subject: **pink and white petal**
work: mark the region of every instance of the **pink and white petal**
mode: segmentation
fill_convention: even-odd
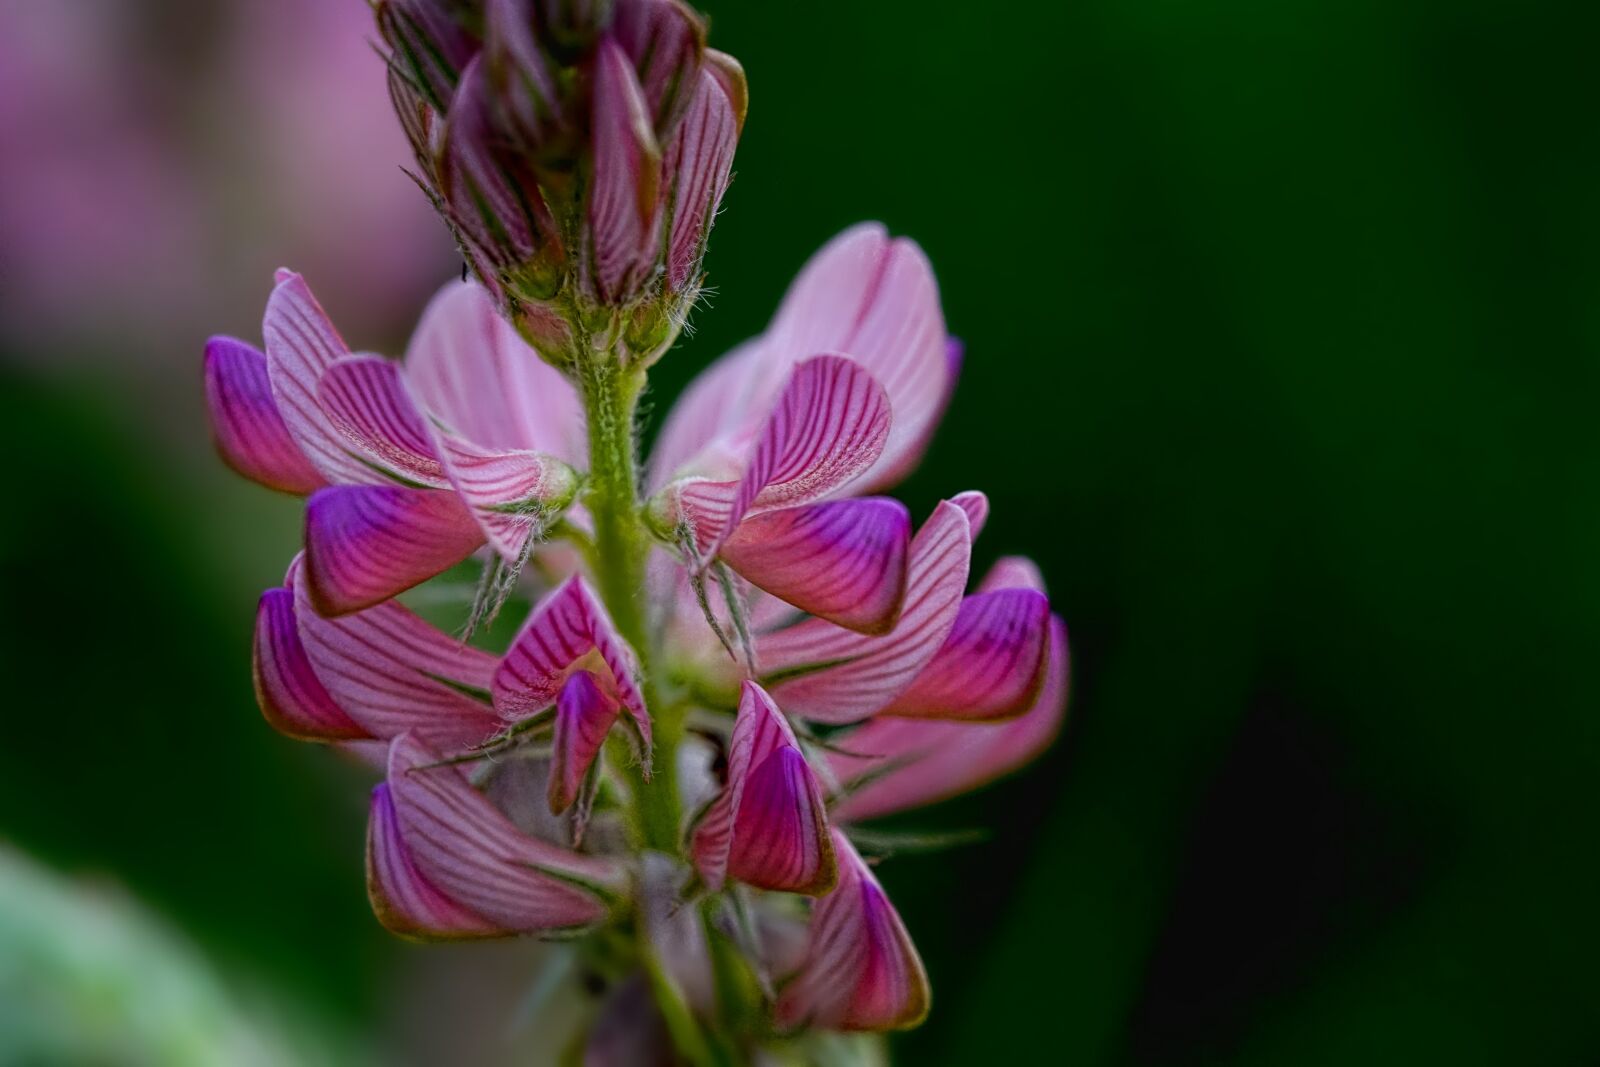
[[[1059,618],[1052,618],[1050,645],[1044,682],[1031,709],[1016,719],[999,723],[936,721],[884,717],[873,720],[849,735],[846,745],[855,756],[832,751],[828,756],[835,776],[848,794],[833,807],[833,817],[842,822],[867,820],[926,805],[976,789],[1031,762],[1051,744],[1061,729],[1067,704],[1069,676],[1067,629]],[[854,790],[851,783],[866,781]]]
[[[395,601],[337,618],[325,618],[312,607],[304,568],[291,568],[299,635],[310,665],[337,706],[368,734],[386,740],[410,731],[433,746],[455,752],[478,745],[501,730],[503,725],[485,700],[469,694],[487,691],[497,660],[441,632]]]
[[[751,340],[719,358],[693,380],[673,405],[651,452],[649,467],[649,484],[657,489],[676,477],[706,474],[695,461],[720,436],[734,431],[752,416],[746,412],[742,398],[760,364],[759,340]]]
[[[738,482],[686,481],[676,493],[680,508],[692,526],[702,558],[710,559],[750,509],[788,506],[817,500],[854,479],[874,463],[889,436],[891,419],[888,400],[881,386],[859,364],[838,355],[824,355],[798,363],[764,424],[743,474]]]
[[[325,370],[318,387],[318,397],[324,410],[356,450],[371,458],[373,463],[403,481],[430,488],[449,487],[431,430],[412,398],[397,364],[381,357],[357,355],[338,360]]]
[[[965,355],[965,345],[960,339],[948,337],[945,346],[947,373],[942,396],[923,420],[923,428],[920,437],[909,439],[903,444],[898,444],[888,461],[880,462],[870,474],[873,491],[880,491],[903,481],[917,467],[930,444],[954,397]]]
[[[911,685],[880,713],[921,718],[945,718],[971,721],[1002,719],[1018,715],[1031,706],[1041,686],[1048,642],[1049,600],[1036,589],[1007,588],[965,597],[947,640]]]
[[[805,960],[795,978],[782,990],[776,1008],[777,1023],[786,1029],[803,1026],[846,1031],[877,1031],[907,1029],[920,1023],[927,1014],[931,996],[923,965],[905,927],[879,883],[844,834],[836,830],[833,835],[839,862],[839,883],[832,893],[818,901],[813,909]]]
[[[577,798],[584,778],[604,743],[619,713],[620,704],[602,689],[593,673],[579,669],[571,674],[557,696],[548,796],[551,812],[559,814],[571,806]]]
[[[314,741],[346,741],[370,737],[367,731],[350,719],[328,693],[308,659],[299,634],[294,607],[294,593],[289,589],[280,587],[265,591],[259,601],[253,644],[252,671],[257,702],[268,723],[287,736]]]
[[[522,931],[553,931],[586,927],[602,920],[608,912],[604,899],[586,885],[607,886],[617,883],[621,874],[611,861],[579,854],[522,834],[487,798],[472,788],[458,767],[440,763],[439,755],[410,734],[403,734],[391,746],[388,780],[399,831],[420,874],[443,894],[498,927]]]
[[[585,280],[602,303],[622,303],[632,296],[648,279],[658,253],[660,220],[657,204],[661,170],[661,153],[654,134],[648,105],[626,53],[613,38],[602,38],[595,61],[592,126],[594,143],[593,181],[588,192],[587,216],[589,241],[584,251]]]
[[[486,449],[539,451],[573,464],[586,455],[582,407],[572,386],[528,345],[497,311],[491,296],[477,282],[453,282],[444,287],[426,307],[407,349],[404,365],[406,378],[424,408],[454,433]]]
[[[525,451],[507,452],[485,449],[454,435],[438,433],[435,438],[449,483],[466,505],[492,547],[509,561],[520,559],[529,538],[539,535],[552,516],[567,506],[577,491],[577,474],[563,462],[545,454]]]
[[[863,720],[892,702],[919,675],[952,631],[967,581],[971,549],[970,529],[965,510],[947,500],[940,503],[911,543],[907,572],[907,590],[899,621],[890,633],[879,636],[858,634],[816,618],[756,638],[756,657],[771,692],[791,714],[826,723],[848,723]]]
[[[1026,557],[1011,556],[998,559],[977,586],[976,591],[980,594],[1002,589],[1030,589],[1043,592],[1045,588],[1043,577],[1036,564]]]
[[[815,616],[862,633],[883,634],[893,627],[904,599],[911,528],[908,510],[896,500],[879,497],[824,502],[748,515],[721,548],[720,557],[752,584]]]
[[[204,383],[209,417],[216,446],[224,462],[238,473],[271,489],[302,496],[325,484],[322,474],[312,465],[291,436],[273,397],[265,355],[246,343],[233,338],[218,336],[207,341],[204,358]]]
[[[402,937],[431,941],[463,940],[512,935],[515,931],[497,927],[448,898],[422,876],[402,838],[388,784],[380,783],[372,792],[368,826],[366,860],[368,898],[376,917],[386,929]]]
[[[281,269],[263,317],[263,338],[272,393],[289,434],[307,458],[328,481],[337,484],[382,484],[390,479],[351,454],[348,440],[325,412],[317,395],[321,376],[335,362],[352,354],[300,275]]]
[[[973,542],[977,540],[986,524],[990,511],[990,506],[987,496],[980,491],[965,491],[952,497],[951,502],[959,506],[967,513]]]
[[[914,465],[948,397],[953,379],[953,363],[933,271],[921,249],[907,238],[891,239],[881,224],[865,223],[839,234],[810,260],[791,287],[765,336],[768,381],[780,380],[792,363],[823,351],[845,353],[865,366],[883,384],[895,412],[891,436],[874,468],[866,477],[864,491],[878,491]]]
[[[502,658],[491,682],[494,706],[503,719],[517,721],[553,705],[574,664],[605,668],[601,683],[629,711],[648,750],[650,739],[650,720],[641,695],[638,662],[635,653],[617,633],[608,613],[581,577],[574,574],[536,607]]]
[[[467,508],[449,491],[383,486],[339,485],[318,490],[308,501],[305,526],[305,555],[310,587],[318,610],[327,615],[345,614],[378,604],[464,560],[484,542],[483,533]]]
[[[667,250],[667,285],[678,291],[693,280],[699,269],[706,240],[728,182],[738,134],[738,120],[725,85],[718,76],[709,70],[701,72],[689,108],[679,129],[667,147],[664,171],[672,186],[671,194],[673,207]]]

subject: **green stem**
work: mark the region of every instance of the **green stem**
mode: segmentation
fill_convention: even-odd
[[[645,379],[642,370],[620,367],[610,353],[598,353],[585,360],[577,375],[585,406],[590,457],[589,482],[585,499],[594,523],[595,569],[599,592],[620,634],[637,652],[644,677],[644,699],[653,716],[654,749],[653,772],[647,782],[641,767],[635,775],[635,826],[645,846],[677,855],[680,817],[676,770],[676,751],[683,727],[681,711],[669,708],[659,700],[650,661],[652,653],[646,606],[646,566],[652,542],[642,520],[636,459],[635,416]]]

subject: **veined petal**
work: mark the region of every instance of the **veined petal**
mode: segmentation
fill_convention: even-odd
[[[756,586],[813,615],[858,632],[880,634],[891,629],[898,616],[905,593],[911,525],[908,510],[897,501],[882,497],[832,501],[760,513],[746,518],[722,546],[719,554],[732,568]]]
[[[400,479],[431,488],[446,488],[448,484],[431,431],[410,395],[395,363],[381,357],[360,355],[343,358],[330,365],[322,375],[318,388],[318,397],[324,410],[355,446],[372,458],[373,462]]]
[[[383,486],[338,485],[317,491],[308,501],[305,526],[306,568],[315,604],[324,615],[339,615],[378,604],[462,561],[483,543],[483,533],[467,508],[449,491]]]
[[[976,541],[986,524],[990,511],[990,506],[987,496],[980,491],[965,491],[952,497],[951,502],[962,508],[968,517],[972,540]]]
[[[650,486],[658,488],[679,475],[699,472],[685,469],[725,429],[738,423],[742,414],[741,392],[746,387],[760,355],[756,342],[747,343],[720,357],[694,379],[671,408],[650,455]]]
[[[497,310],[487,291],[475,282],[453,282],[445,286],[427,306],[413,334],[404,360],[405,376],[423,407],[454,433],[488,449],[539,451],[571,463],[587,455],[581,405],[572,386],[534,351]]]
[[[637,0],[616,6],[611,29],[636,74],[656,135],[664,141],[669,137],[688,104],[698,78],[705,45],[706,29],[701,17],[686,4],[671,0]]]
[[[664,171],[671,186],[672,215],[668,244],[668,286],[674,290],[682,289],[698,273],[709,232],[728,184],[738,133],[738,120],[724,83],[709,70],[701,73],[686,115],[666,150]]]
[[[481,448],[461,438],[441,433],[436,437],[445,471],[452,487],[466,503],[489,543],[507,560],[519,560],[529,538],[538,536],[547,524],[571,502],[578,486],[576,473],[562,461],[543,454],[525,451],[505,452]]]
[[[847,746],[855,756],[832,751],[828,758],[846,794],[833,808],[834,818],[845,822],[871,819],[940,801],[977,788],[1027,764],[1047,748],[1060,731],[1067,704],[1069,673],[1067,631],[1060,618],[1052,618],[1045,680],[1032,707],[1017,719],[997,723],[937,721],[884,717],[874,719],[849,735]]]
[[[460,940],[511,935],[517,931],[499,928],[448,898],[423,877],[402,837],[388,783],[380,783],[372,792],[368,828],[366,861],[368,896],[375,915],[384,927],[400,936],[422,940]]]
[[[557,696],[548,796],[551,812],[559,814],[572,805],[578,796],[583,779],[601,748],[620,710],[620,703],[602,689],[593,673],[579,669],[571,674]]]
[[[601,684],[630,714],[648,751],[650,740],[650,719],[639,689],[638,662],[634,652],[617,632],[607,612],[579,575],[568,579],[536,607],[504,655],[491,683],[495,708],[504,719],[516,721],[553,705],[576,664],[581,669],[594,669]]]
[[[351,720],[331,697],[313,669],[301,641],[295,616],[293,591],[282,587],[266,590],[259,600],[254,639],[252,671],[258,705],[269,724],[284,734],[304,740],[343,741],[370,737],[367,731]]]
[[[1041,684],[1048,640],[1049,600],[1037,590],[1013,587],[965,597],[946,641],[920,674],[881,714],[913,717],[988,720],[1012,717],[1030,708]]]
[[[263,332],[271,391],[289,434],[312,465],[334,484],[381,484],[389,479],[351,454],[349,442],[322,407],[317,391],[322,374],[335,362],[351,353],[300,275],[280,269],[264,315]]]
[[[420,875],[450,899],[502,929],[525,931],[551,931],[585,927],[605,918],[607,908],[604,900],[586,885],[611,885],[620,877],[615,865],[597,857],[585,856],[524,835],[485,797],[472,788],[458,767],[440,763],[439,755],[408,733],[392,742],[387,778],[399,832]]]
[[[336,618],[325,618],[312,607],[305,568],[292,566],[289,583],[294,589],[298,632],[309,663],[335,704],[356,724],[373,737],[388,739],[410,731],[432,745],[455,752],[479,744],[503,728],[486,699],[471,694],[487,692],[496,662],[494,657],[442,633],[396,602],[386,602],[366,610]]]
[[[269,488],[303,496],[325,483],[321,474],[312,466],[290,434],[274,400],[264,354],[240,340],[218,336],[207,341],[204,359],[205,391],[214,440],[221,458],[236,472]]]
[[[765,889],[814,894],[825,893],[835,883],[836,867],[819,785],[782,713],[759,685],[747,680],[743,684],[740,704],[729,746],[727,786],[703,813],[693,828],[691,846],[697,868],[710,889],[719,890],[728,877]]]
[[[677,503],[693,528],[701,557],[710,559],[750,509],[788,506],[816,500],[847,483],[873,464],[889,436],[891,418],[888,400],[881,386],[859,364],[837,355],[822,355],[798,364],[764,425],[741,479],[735,483],[690,479],[676,485]]]
[[[625,303],[648,279],[658,254],[660,217],[657,208],[661,169],[661,152],[654,135],[649,107],[625,51],[609,36],[599,44],[595,62],[592,128],[594,141],[594,167],[587,207],[589,238],[584,261],[587,282],[602,303]]]
[[[779,1025],[786,1028],[805,1026],[834,1030],[871,1031],[908,1029],[925,1019],[931,998],[925,971],[907,931],[879,883],[844,834],[837,830],[832,833],[839,862],[839,881],[834,891],[814,904],[805,960],[795,978],[782,990],[775,1010]]]
[[[907,590],[899,621],[887,635],[861,635],[820,619],[810,619],[756,639],[756,655],[769,689],[790,713],[821,722],[844,723],[860,721],[892,702],[922,671],[946,639],[954,625],[968,575],[971,549],[970,527],[964,510],[952,502],[941,502],[911,543],[907,572]]]

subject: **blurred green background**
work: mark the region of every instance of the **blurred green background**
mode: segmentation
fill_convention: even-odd
[[[1578,1064],[1600,1060],[1594,969],[1600,946],[1600,867],[1592,859],[1600,742],[1600,182],[1595,6],[1581,3],[1090,0],[1034,4],[831,0],[803,5],[705,0],[716,45],[740,57],[751,77],[752,110],[708,263],[715,295],[656,377],[658,411],[712,357],[761,328],[804,257],[845,224],[874,216],[923,243],[939,273],[949,325],[969,346],[963,384],[929,458],[903,492],[916,513],[958,489],[984,488],[995,506],[978,561],[1021,551],[1038,559],[1072,633],[1074,690],[1067,735],[1025,775],[912,819],[913,826],[991,828],[986,844],[886,864],[882,876],[925,957],[936,995],[932,1020],[895,1043],[904,1063],[1247,1064]],[[249,690],[248,641],[256,593],[278,580],[295,542],[299,505],[233,479],[209,453],[199,390],[200,344],[214,330],[256,337],[270,269],[302,248],[228,178],[270,157],[252,123],[199,101],[226,66],[209,50],[248,4],[68,2],[115,27],[110,45],[161,59],[157,120],[191,156],[250,164],[191,171],[211,205],[185,308],[124,329],[121,308],[162,279],[152,270],[70,291],[53,321],[24,292],[39,255],[0,226],[0,439],[11,475],[0,540],[5,589],[5,740],[0,745],[0,837],[66,876],[143,903],[246,1001],[277,1004],[317,1036],[327,1057],[446,1063],[437,1034],[473,1033],[490,1063],[518,991],[463,995],[521,973],[503,954],[400,946],[369,918],[360,877],[364,777],[324,752],[279,738],[261,722]],[[442,235],[415,242],[419,277],[328,298],[354,346],[398,351],[427,290],[457,269]],[[65,235],[67,285],[102,253],[92,235]],[[0,0],[6,19],[42,18],[50,0]],[[389,160],[353,159],[384,183],[404,183]],[[335,217],[304,240],[349,245]],[[292,96],[299,46],[273,66]]]

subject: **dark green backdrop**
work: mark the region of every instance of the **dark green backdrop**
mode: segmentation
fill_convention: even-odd
[[[874,216],[923,243],[938,270],[950,325],[969,345],[964,381],[928,461],[905,489],[915,510],[962,488],[986,489],[995,509],[978,555],[1033,554],[1073,635],[1074,694],[1067,736],[1027,775],[914,820],[917,826],[993,828],[987,844],[887,865],[883,877],[924,953],[936,991],[932,1021],[897,1045],[905,1063],[1049,1062],[1167,1064],[1584,1063],[1600,1057],[1594,976],[1600,933],[1593,825],[1600,738],[1600,310],[1600,163],[1593,112],[1600,96],[1590,4],[1348,0],[1203,3],[1141,0],[1027,4],[836,0],[798,5],[709,1],[715,44],[740,56],[750,75],[753,109],[708,264],[717,294],[658,374],[662,404],[709,358],[762,326],[796,266],[842,225]],[[276,580],[295,540],[296,504],[233,481],[203,454],[177,463],[108,375],[46,385],[10,370],[0,416],[12,500],[4,519],[6,738],[0,745],[0,833],[68,870],[110,873],[152,901],[226,961],[289,984],[359,1026],[377,1012],[382,975],[400,951],[368,917],[358,871],[364,791],[324,755],[273,736],[253,709],[246,657],[255,592]],[[161,417],[202,425],[196,375],[174,383]]]

